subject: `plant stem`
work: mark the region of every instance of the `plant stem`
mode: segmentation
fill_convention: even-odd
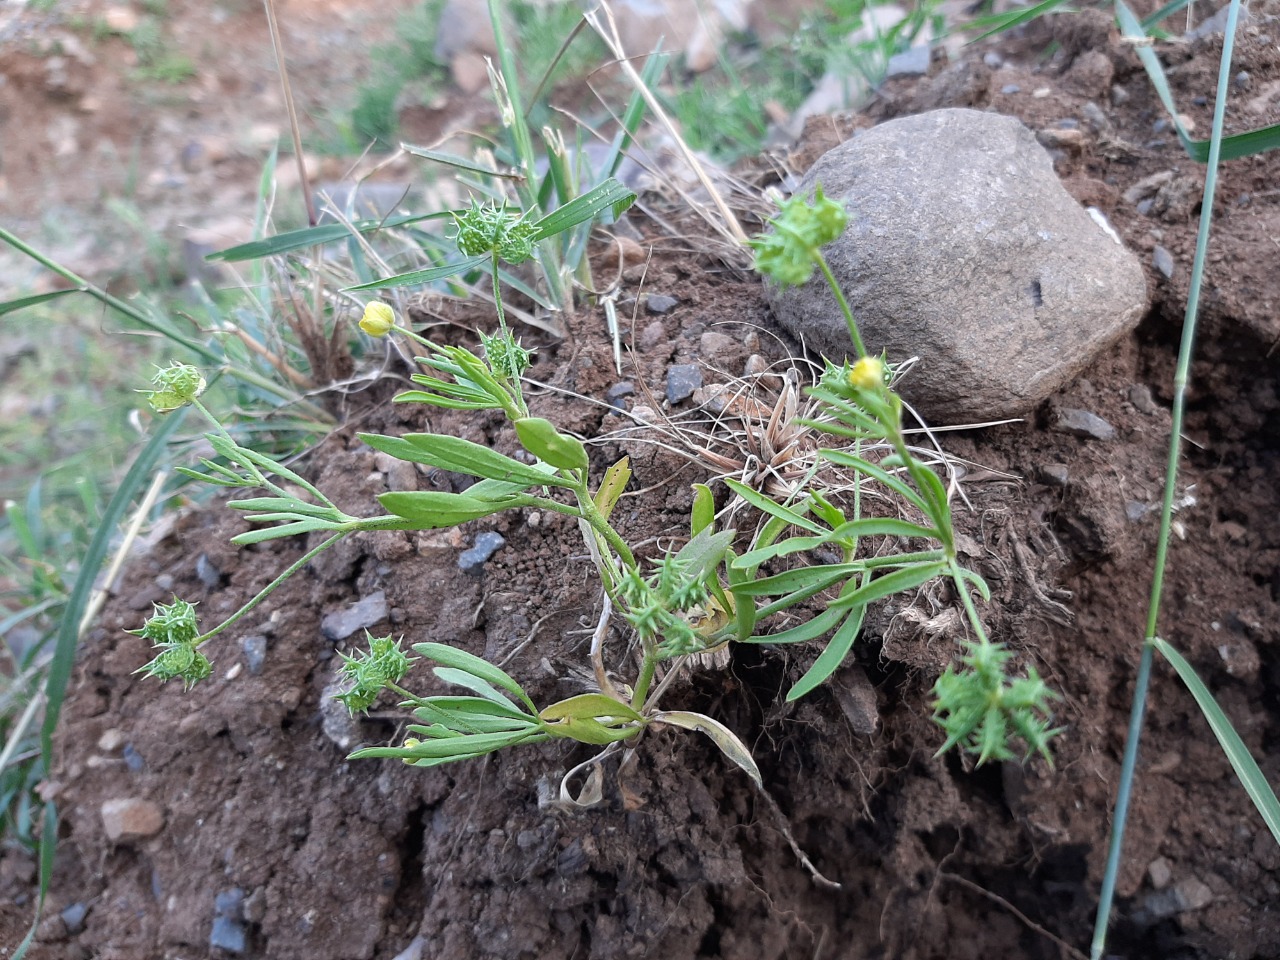
[[[641,670],[633,691],[631,707],[639,712],[643,711],[648,691],[654,677],[658,658],[652,649],[648,649],[643,656]],[[651,647],[652,643],[646,642],[646,647]]]
[[[1144,641],[1137,674],[1106,867],[1091,946],[1091,960],[1099,960],[1103,955],[1122,852],[1130,798],[1135,774],[1153,658],[1152,642],[1157,635],[1181,449],[1181,434],[1197,323],[1199,298],[1207,254],[1230,77],[1232,55],[1240,2],[1232,0],[1225,27],[1196,246],[1175,376],[1170,439],[1160,523]]]
[[[285,570],[248,602],[221,624],[193,641],[197,648],[236,622],[253,609],[286,580],[325,550],[347,534],[343,531],[336,533],[305,554]]]
[[[972,599],[968,585],[961,575],[960,567],[954,556],[948,556],[948,571],[960,596],[971,625],[978,638],[979,643],[984,645],[990,642],[975,605]]]
[[[859,359],[868,355],[861,337],[856,320],[848,303],[825,258],[820,251],[815,249],[811,251],[812,260],[822,272],[842,311],[852,341]]]

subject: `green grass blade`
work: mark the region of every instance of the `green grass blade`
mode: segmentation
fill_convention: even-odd
[[[637,195],[617,179],[611,177],[586,193],[578,196],[541,219],[535,224],[536,232],[534,236],[535,241],[541,241],[592,219],[605,209],[611,209],[613,218],[617,219],[636,199]]]
[[[774,517],[787,523],[820,535],[827,532],[821,525],[805,517],[795,510],[777,503],[768,497],[732,478],[726,478],[725,483],[735,493],[749,504],[769,516]]]
[[[401,143],[401,149],[412,155],[458,169],[488,177],[494,177],[502,179],[520,179],[517,173],[499,171],[454,154],[430,149],[409,144]]]
[[[804,675],[790,690],[786,697],[787,702],[792,702],[807,694],[831,676],[844,660],[859,635],[866,611],[866,606],[859,606],[851,610],[844,622],[823,651]]]
[[[433,219],[438,219],[450,216],[448,212],[402,216],[381,219],[366,219],[350,224],[336,223],[304,228],[249,242],[206,255],[206,260],[221,262],[238,262],[259,259],[349,238],[353,229],[358,233],[364,234]]]
[[[418,270],[344,288],[344,292],[429,283],[448,278],[490,264],[490,258],[487,254],[460,261],[426,269]]]
[[[1134,50],[1145,68],[1150,80],[1169,116],[1184,150],[1195,162],[1208,163],[1210,151],[1210,140],[1194,141],[1182,124],[1163,68],[1153,48],[1146,42],[1149,38],[1142,24],[1122,0],[1116,0],[1117,19],[1123,35],[1134,43]],[[1222,138],[1219,160],[1235,159],[1280,148],[1280,123]]]
[[[1062,4],[1065,0],[1042,0],[1044,1],[1029,7],[1019,8],[1004,13],[975,18],[962,26],[965,31],[977,29],[986,31],[967,43],[971,44],[1029,22],[1051,12]],[[1070,7],[1062,12],[1075,12]]]
[[[1173,0],[1142,20],[1141,25],[1144,31],[1149,31],[1156,27],[1164,20],[1175,13],[1189,6],[1192,0]]]
[[[946,561],[934,561],[915,564],[897,569],[875,579],[847,595],[843,595],[831,605],[837,608],[864,606],[868,603],[921,585],[942,573],[947,567]]]
[[[518,697],[532,713],[537,714],[537,708],[517,682],[504,671],[481,658],[455,647],[432,642],[413,644],[413,650],[422,656],[444,665],[462,670],[481,678],[494,686],[499,687]]]
[[[1158,636],[1151,643],[1174,668],[1196,701],[1233,768],[1242,785],[1275,839],[1280,845],[1280,802],[1229,719],[1193,668],[1177,650]]]
[[[68,295],[86,292],[82,289],[76,288],[74,289],[64,289],[23,297],[8,301],[0,302],[0,316]]]

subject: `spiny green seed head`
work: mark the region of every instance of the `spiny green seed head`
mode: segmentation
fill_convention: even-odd
[[[417,658],[410,657],[400,649],[400,641],[390,637],[374,638],[366,630],[366,636],[370,649],[368,653],[353,657],[342,654],[344,662],[340,672],[354,682],[350,690],[336,696],[353,714],[369,709],[386,684],[399,682]]]
[[[190,690],[199,682],[209,677],[212,672],[211,662],[192,645],[181,644],[166,647],[156,657],[137,672],[157,679],[163,682],[173,679],[182,679],[185,690]]]
[[[359,322],[360,328],[367,334],[373,337],[378,338],[387,336],[395,326],[395,312],[391,306],[383,302],[373,301],[366,305],[362,318]]]
[[[206,387],[206,382],[199,369],[194,366],[173,361],[168,368],[158,368],[151,382],[155,389],[148,391],[137,391],[143,394],[154,411],[158,413],[167,413],[187,405],[200,396]]]
[[[152,641],[156,646],[191,644],[199,634],[198,621],[195,611],[195,605],[175,597],[172,605],[154,604],[153,616],[149,618],[141,629],[128,632]]]
[[[959,744],[967,751],[977,754],[979,763],[1012,759],[1016,756],[1008,743],[1017,735],[1026,743],[1026,753],[1038,752],[1051,762],[1048,743],[1059,731],[1050,728],[1051,716],[1048,704],[1059,696],[1043,682],[1034,669],[1029,669],[1027,678],[1009,679],[1004,668],[1013,655],[1003,645],[977,642],[969,644],[969,652],[961,660],[963,670],[948,667],[935,684],[934,717],[948,736],[944,749]]]
[[[533,253],[534,226],[523,221],[519,212],[492,204],[482,204],[473,199],[470,208],[462,213],[453,212],[453,216],[457,230],[455,241],[460,252],[467,257],[483,256],[495,252],[506,262],[516,264],[528,259]]]
[[[755,270],[784,286],[796,286],[807,282],[815,268],[817,250],[841,235],[848,224],[848,213],[840,202],[826,198],[819,184],[812,204],[799,194],[784,203],[778,216],[771,220],[772,232],[758,236],[749,242],[755,251]]]
[[[509,334],[490,336],[481,332],[480,336],[486,360],[493,371],[512,381],[518,380],[531,364],[531,351],[524,349],[519,342]]]

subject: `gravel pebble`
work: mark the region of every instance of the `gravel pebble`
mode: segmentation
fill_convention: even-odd
[[[494,553],[505,545],[505,539],[501,534],[491,531],[481,532],[476,536],[472,547],[462,552],[458,558],[458,567],[467,573],[481,573],[484,564]]]
[[[692,395],[694,391],[703,385],[701,366],[694,364],[677,364],[668,368],[666,397],[669,403],[675,404],[687,399]]]
[[[677,306],[679,302],[676,298],[665,295],[651,294],[646,297],[645,306],[648,313],[655,315],[664,315],[669,313]]]
[[[388,605],[384,591],[378,591],[341,610],[332,612],[324,616],[321,625],[321,631],[326,638],[334,642],[344,640],[361,629],[367,629],[386,619],[388,614]]]
[[[1109,441],[1115,437],[1115,428],[1102,418],[1090,412],[1078,409],[1069,408],[1060,410],[1057,428],[1062,431],[1090,439]]]

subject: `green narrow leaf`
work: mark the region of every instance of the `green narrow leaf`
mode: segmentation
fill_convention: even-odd
[[[704,484],[696,483],[691,486],[695,494],[691,511],[691,536],[695,536],[705,529],[712,528],[714,523],[715,509],[714,497],[709,487]]]
[[[617,179],[610,177],[591,190],[575,198],[536,222],[534,240],[539,241],[558,234],[579,224],[590,220],[607,208],[611,208],[615,221],[635,200],[637,195]]]
[[[867,607],[863,605],[851,609],[848,616],[822,653],[806,673],[789,691],[786,698],[787,702],[792,702],[807,694],[831,676],[844,660],[860,632]]]
[[[477,268],[490,266],[491,258],[487,255],[481,255],[462,261],[405,273],[344,288],[344,292],[368,290],[429,283],[448,278]]]
[[[551,705],[540,712],[541,719],[549,721],[570,718],[574,719],[607,717],[632,721],[639,721],[644,718],[630,706],[615,699],[599,693],[589,693],[575,696]]]
[[[788,571],[768,577],[754,580],[733,588],[736,595],[749,597],[762,596],[775,596],[801,590],[819,591],[855,573],[865,571],[865,564],[861,560],[848,563],[811,566]]]
[[[985,580],[980,575],[973,571],[966,568],[959,567],[959,575],[962,580],[972,585],[979,593],[985,602],[989,602],[991,598],[991,594],[990,589]]]
[[[422,656],[448,667],[454,667],[473,674],[519,698],[528,708],[530,712],[536,714],[537,709],[516,681],[499,668],[476,656],[454,647],[432,642],[413,644],[413,650]]]
[[[1181,122],[1164,70],[1141,23],[1122,0],[1116,0],[1116,16],[1123,35],[1133,42],[1133,47],[1162,103],[1185,151],[1195,162],[1208,163],[1210,148],[1210,140],[1193,140]],[[1219,159],[1223,161],[1244,157],[1280,148],[1280,123],[1222,138]]]
[[[518,498],[506,499],[479,500],[460,494],[432,491],[410,491],[405,492],[390,492],[379,495],[379,502],[391,513],[411,523],[413,529],[440,529],[494,514],[522,503]]]
[[[702,733],[710,737],[723,754],[748,774],[758,787],[763,787],[761,774],[748,749],[734,733],[718,721],[699,713],[683,711],[658,711],[653,716],[651,720]]]
[[[350,224],[336,223],[304,228],[253,241],[209,254],[204,258],[209,261],[234,262],[259,259],[345,239],[351,236],[353,227],[356,233],[364,234],[372,232],[450,216],[448,212],[422,215],[400,216],[383,219],[366,219]]]
[[[408,434],[401,438],[359,433],[358,437],[373,448],[402,460],[487,479],[530,486],[571,486],[572,482],[545,472],[534,465],[525,464],[482,445],[458,437],[434,434]]]
[[[625,456],[608,468],[602,481],[593,499],[596,507],[604,518],[608,520],[632,475],[629,464],[629,458]]]
[[[995,34],[1000,33],[1029,22],[1050,12],[1062,4],[1065,0],[1042,0],[1042,2],[1029,7],[1021,7],[1002,13],[976,18],[961,26],[964,31],[979,29],[986,31],[967,43],[971,45]],[[1073,12],[1069,7],[1065,12]]]
[[[833,629],[847,616],[845,611],[829,607],[820,614],[796,626],[774,634],[750,636],[746,642],[757,644],[787,644],[805,642],[815,639]]]
[[[864,606],[871,602],[918,586],[938,576],[946,567],[945,561],[935,561],[915,564],[898,569],[877,578],[846,595],[840,597],[831,604],[837,608],[847,608],[855,606]]]
[[[519,179],[519,173],[499,171],[454,154],[430,149],[406,143],[401,143],[400,148],[411,155],[446,165],[454,168],[484,176],[502,179]]]
[[[30,307],[34,305],[74,294],[87,292],[85,288],[70,288],[18,298],[0,303],[0,316]]]
[[[1176,649],[1161,638],[1151,640],[1154,647],[1169,661],[1195,699],[1243,786],[1277,843],[1280,843],[1280,801],[1217,701],[1195,671]]]
[[[513,711],[517,711],[516,705],[504,694],[487,681],[471,672],[455,667],[439,666],[432,669],[436,676],[448,683],[468,689],[485,699],[508,708]]]
[[[883,484],[917,507],[923,513],[929,515],[928,505],[924,498],[898,477],[879,466],[859,457],[840,450],[822,449],[817,452],[820,457],[838,465],[850,468]]]
[[[589,467],[589,459],[584,445],[576,438],[561,432],[547,419],[535,417],[523,417],[514,422],[517,437],[523,448],[541,460],[561,469],[584,470]]]
[[[787,523],[817,534],[826,533],[823,528],[797,511],[779,504],[750,487],[730,478],[726,478],[725,483],[736,494],[748,503],[767,515],[783,520]]]
[[[324,530],[333,531],[333,526],[332,522],[316,519],[308,519],[288,523],[275,527],[250,531],[236,536],[231,539],[232,543],[241,546],[245,546],[276,539]],[[254,517],[246,518],[252,520],[259,519]]]

